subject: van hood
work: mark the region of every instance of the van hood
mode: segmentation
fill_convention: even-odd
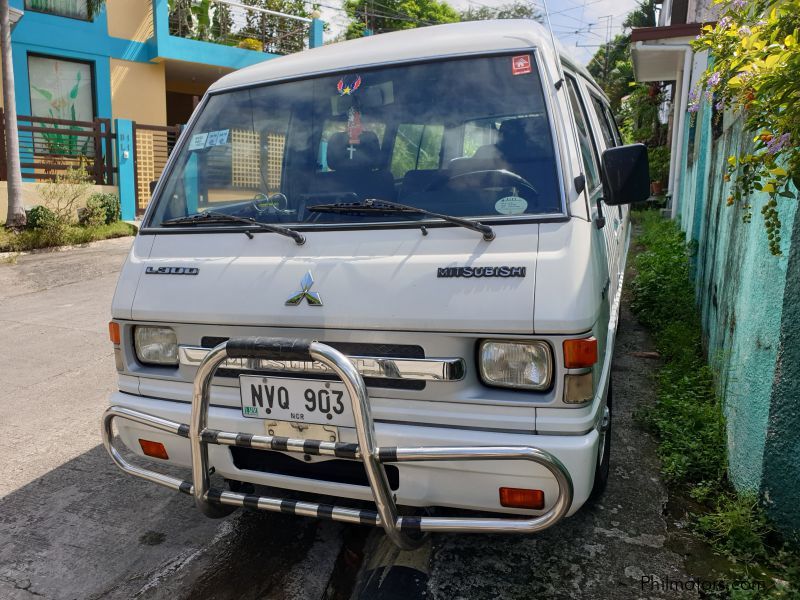
[[[307,243],[299,247],[291,238],[269,233],[255,232],[252,240],[243,233],[205,233],[139,234],[121,275],[112,309],[115,318],[148,321],[213,324],[321,328],[512,333],[533,332],[535,283],[539,224],[496,227],[497,239],[486,243],[478,233],[458,227],[431,227],[424,236],[419,228],[324,231],[307,232]],[[296,298],[304,289],[312,295]],[[295,303],[286,304],[294,296]]]

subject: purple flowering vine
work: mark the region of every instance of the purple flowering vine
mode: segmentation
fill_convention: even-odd
[[[790,133],[787,132],[778,137],[774,137],[767,142],[767,152],[771,155],[775,155],[788,145],[790,140]]]

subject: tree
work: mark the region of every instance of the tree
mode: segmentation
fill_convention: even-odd
[[[461,21],[471,21],[497,19],[532,19],[540,22],[544,22],[544,15],[531,4],[520,1],[514,1],[507,4],[492,7],[487,5],[482,5],[476,8],[471,5],[467,10],[461,12]]]
[[[346,39],[353,39],[363,36],[366,29],[376,34],[425,26],[460,21],[460,14],[444,0],[381,0],[378,4],[372,0],[345,0],[344,7],[351,21],[346,31]]]
[[[18,135],[15,90],[11,41],[11,32],[8,0],[0,0],[0,52],[2,56],[2,70],[3,96],[5,111],[5,121],[7,169],[8,209],[6,220],[6,227],[13,228],[22,228],[26,223],[26,215],[22,202],[22,183],[19,152],[19,139]]]
[[[633,68],[630,53],[630,33],[619,34],[612,40],[597,51],[586,67],[607,94],[611,102],[612,109],[615,113],[620,110],[622,99],[633,91],[631,86],[634,82]],[[656,0],[644,0],[623,20],[623,26],[627,29],[637,27],[656,26],[655,14]]]
[[[305,30],[298,22],[278,16],[248,10],[245,20],[245,27],[238,33],[247,37],[255,38],[262,42],[265,51],[280,54],[286,54],[303,50],[305,41]],[[308,7],[303,0],[243,0],[246,5],[299,16],[309,17],[313,9]]]

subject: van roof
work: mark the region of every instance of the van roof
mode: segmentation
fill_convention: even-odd
[[[412,29],[366,37],[316,48],[265,61],[236,71],[221,78],[209,88],[209,92],[273,81],[341,70],[351,71],[355,69],[395,62],[402,62],[468,54],[509,51],[532,47],[539,48],[549,63],[552,59],[552,44],[548,30],[536,21],[519,19],[463,22]],[[589,73],[572,58],[564,47],[557,42],[558,52],[564,62],[591,80]]]

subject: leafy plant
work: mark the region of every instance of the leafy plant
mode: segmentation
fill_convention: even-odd
[[[53,213],[55,219],[45,221],[40,229],[43,237],[46,238],[47,244],[53,246],[63,244],[67,230],[75,220],[78,205],[81,200],[86,197],[92,184],[85,167],[85,163],[82,159],[78,165],[70,165],[64,170],[59,172],[50,180],[46,183],[38,186],[39,195],[43,204]]]
[[[689,111],[696,113],[702,102],[713,103],[718,112],[728,109],[743,112],[745,129],[754,136],[752,145],[728,158],[726,180],[733,178],[734,184],[726,204],[741,207],[744,221],[749,222],[752,214],[750,196],[757,191],[768,193],[770,198],[761,210],[772,254],[781,255],[781,223],[778,211],[778,197],[795,198],[800,187],[800,114],[796,109],[800,94],[800,0],[715,0],[722,8],[722,14],[716,26],[707,25],[693,45],[696,51],[709,50],[713,58],[712,66],[704,73],[692,95]]]
[[[663,183],[666,183],[669,176],[670,156],[670,148],[666,145],[648,148],[648,154],[651,180]]]
[[[106,224],[106,209],[99,198],[92,196],[87,201],[85,207],[78,209],[78,224],[85,227],[95,227]]]
[[[55,213],[47,207],[42,205],[34,206],[34,207],[27,212],[27,219],[26,226],[30,229],[41,229],[46,227],[56,219]]]
[[[122,222],[94,227],[66,226],[57,240],[53,238],[52,232],[41,229],[26,229],[18,233],[4,228],[0,228],[0,252],[16,252],[67,244],[81,244],[93,241],[134,235],[136,230],[135,226]]]
[[[713,372],[704,359],[699,318],[695,304],[690,268],[690,250],[680,229],[674,221],[664,219],[655,211],[635,213],[642,230],[635,246],[642,248],[634,258],[636,275],[631,285],[633,309],[640,321],[652,331],[657,347],[665,362],[658,374],[658,393],[655,405],[638,414],[657,433],[659,440],[658,453],[662,463],[662,472],[674,491],[684,489],[704,509],[690,516],[693,531],[711,545],[715,552],[729,558],[731,571],[722,574],[724,579],[757,583],[754,594],[728,589],[719,597],[748,598],[796,598],[800,593],[800,550],[783,541],[773,530],[756,496],[736,494],[727,477],[727,460],[726,429],[720,402],[716,394]]]
[[[97,202],[102,208],[104,212],[104,223],[110,224],[121,220],[121,206],[119,197],[115,194],[111,193],[97,193],[91,195],[87,201],[87,205],[91,202]]]

